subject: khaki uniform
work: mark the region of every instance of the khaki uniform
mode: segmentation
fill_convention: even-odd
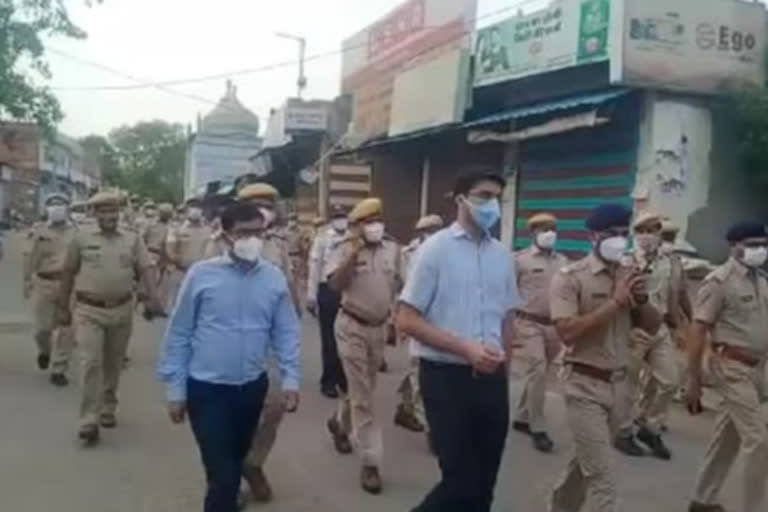
[[[35,289],[34,316],[37,330],[35,337],[40,353],[51,354],[52,373],[63,374],[67,372],[74,343],[74,339],[71,326],[56,327],[56,310],[63,267],[67,251],[79,229],[70,223],[55,225],[44,223],[35,227],[30,239],[25,281],[33,280]],[[53,332],[57,330],[53,348],[50,342]]]
[[[768,280],[735,260],[731,259],[708,276],[697,294],[694,306],[694,319],[711,326],[713,353],[710,359],[710,372],[716,389],[722,397],[722,403],[718,411],[711,440],[694,490],[694,500],[705,505],[718,503],[719,493],[737,456],[741,454],[744,465],[743,485],[744,499],[744,512],[755,512],[768,510],[766,499],[766,483],[768,479],[768,430],[761,415],[760,402],[765,396],[764,366],[768,349]],[[754,366],[734,359],[725,350],[730,347],[748,355],[760,362]]]
[[[279,427],[284,415],[283,395],[279,372],[273,358],[271,358],[268,369],[269,377],[269,388],[262,409],[260,420],[244,463],[246,469],[253,468],[262,468],[275,443]],[[297,310],[299,310],[298,295],[285,240],[273,231],[269,231],[266,236],[262,256],[267,261],[271,262],[282,270],[286,277]]]
[[[629,339],[631,328],[630,311],[617,313],[601,330],[587,334],[584,339],[577,340],[565,350],[563,374],[567,421],[574,439],[574,450],[564,475],[558,481],[551,496],[550,512],[588,510],[592,512],[614,512],[617,508],[617,488],[613,441],[620,423],[626,416],[627,397],[626,372]],[[551,315],[554,321],[580,316],[596,310],[612,298],[616,280],[608,268],[593,253],[585,258],[565,267],[553,277],[550,296]],[[584,374],[588,369],[593,376]],[[602,378],[593,375],[600,373]]]
[[[169,229],[166,239],[166,253],[169,259],[176,268],[169,276],[169,311],[173,309],[181,283],[186,272],[191,266],[199,261],[206,259],[206,255],[209,251],[208,247],[211,242],[213,233],[209,227],[203,224],[194,224],[186,222],[173,229]]]
[[[406,413],[413,415],[422,425],[427,426],[425,409],[420,389],[419,376],[419,358],[415,357],[411,357],[408,372],[401,383],[398,390],[401,396],[401,404]],[[401,274],[400,278],[402,283],[406,282],[408,273],[416,251],[420,245],[419,240],[415,240],[401,250]]]
[[[667,325],[663,324],[655,336],[651,336],[638,329],[633,330],[630,340],[630,354],[628,378],[629,399],[634,402],[634,412],[631,403],[628,409],[629,414],[621,426],[621,435],[632,435],[635,422],[646,427],[655,434],[659,433],[680,380],[677,353],[672,335]],[[678,316],[679,297],[685,284],[682,266],[678,258],[667,253],[661,253],[649,263],[640,254],[636,259],[638,268],[646,269],[645,278],[650,302],[663,316]],[[645,386],[641,386],[641,377],[643,370],[647,370],[648,374]]]
[[[159,300],[164,307],[167,307],[169,288],[168,267],[167,269],[166,241],[170,227],[169,223],[165,223],[158,221],[154,221],[144,227],[142,233],[142,237],[149,252],[150,252],[152,260],[158,271],[157,291]]]
[[[133,293],[136,277],[152,267],[152,261],[143,241],[136,233],[119,229],[115,234],[106,235],[98,227],[79,231],[69,248],[64,266],[64,273],[75,274],[75,299],[74,324],[82,361],[82,398],[80,412],[81,427],[96,425],[100,415],[114,414],[117,406],[117,393],[122,365],[132,331],[133,309]]]
[[[378,370],[383,360],[388,330],[387,324],[398,288],[401,264],[399,246],[386,238],[381,244],[373,247],[366,246],[358,254],[353,278],[346,289],[342,290],[341,307],[335,323],[335,332],[339,353],[348,382],[348,393],[340,402],[336,414],[343,433],[351,436],[360,454],[364,466],[380,466],[383,453],[382,431],[374,416],[373,404]],[[348,239],[340,242],[340,262],[346,261],[355,244]]]
[[[515,321],[515,330],[517,339],[522,346],[522,355],[521,360],[524,376],[524,387],[517,406],[516,421],[528,424],[531,432],[538,433],[547,432],[544,410],[548,368],[560,351],[561,343],[550,317],[549,290],[553,276],[569,262],[565,256],[555,252],[546,253],[533,246],[515,254],[518,289],[526,303]]]

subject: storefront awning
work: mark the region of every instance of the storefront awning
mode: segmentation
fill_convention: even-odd
[[[516,119],[520,119],[533,116],[545,114],[582,107],[592,107],[599,106],[621,96],[628,94],[631,90],[623,88],[612,89],[576,96],[572,96],[559,100],[515,108],[507,110],[464,123],[464,127],[472,127]]]

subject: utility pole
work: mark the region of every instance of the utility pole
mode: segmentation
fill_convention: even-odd
[[[307,85],[307,80],[304,69],[306,46],[306,40],[304,37],[286,33],[279,32],[275,34],[278,37],[292,40],[298,43],[299,55],[299,75],[297,81],[297,97],[301,100],[303,92]]]

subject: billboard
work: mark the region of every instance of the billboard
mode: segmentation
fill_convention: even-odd
[[[715,93],[730,85],[764,84],[764,56],[766,20],[764,4],[739,2],[727,0],[626,0],[625,23],[623,33],[623,63],[618,68],[619,75],[614,77],[614,81],[635,85],[703,93]]]
[[[483,86],[588,63],[609,60],[609,50],[611,18],[614,14],[610,0],[556,0],[545,8],[526,15],[517,16],[478,31],[475,42],[475,86]]]
[[[354,97],[351,134],[364,140],[387,134],[389,127],[395,78],[405,70],[460,48],[469,49],[476,14],[477,0],[408,0],[376,22],[344,41],[342,48],[342,93],[351,93]]]

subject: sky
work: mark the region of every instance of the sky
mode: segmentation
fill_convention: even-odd
[[[307,56],[340,50],[343,40],[398,6],[403,0],[105,0],[102,4],[89,8],[83,0],[67,0],[72,19],[90,34],[84,41],[56,38],[46,41],[53,77],[48,83],[61,102],[66,116],[59,128],[63,133],[77,137],[93,133],[105,134],[114,127],[143,120],[160,119],[186,124],[194,122],[198,113],[205,114],[225,92],[225,77],[205,82],[173,86],[173,95],[153,88],[133,90],[82,90],[92,86],[119,86],[135,84],[126,74],[144,83],[222,74],[280,63],[291,64],[271,71],[232,76],[241,102],[260,116],[264,127],[270,107],[279,107],[288,96],[294,96],[298,71],[294,64],[298,50],[295,42],[277,37],[276,32],[294,33],[307,38]],[[341,59],[338,54],[308,62],[306,69],[308,80],[305,98],[331,99],[339,92]],[[478,0],[478,24],[485,25],[510,17],[521,0]],[[547,0],[525,0],[525,11],[546,5]]]

